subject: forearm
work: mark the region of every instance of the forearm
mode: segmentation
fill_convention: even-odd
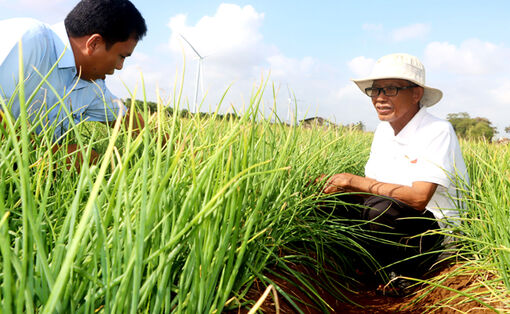
[[[419,210],[424,210],[430,199],[433,193],[431,194],[417,182],[416,182],[411,186],[388,183],[380,182],[376,180],[369,178],[354,176],[352,182],[352,186],[350,189],[379,195],[391,197],[401,201]]]
[[[146,122],[143,117],[141,113],[134,111],[129,110],[122,118],[123,119],[122,124],[123,122],[127,130],[130,124],[130,120],[133,119],[132,126],[132,133],[131,133],[133,137],[137,137],[140,133],[146,126]],[[170,136],[167,133],[163,132],[161,137],[162,141],[162,145],[165,146]],[[157,131],[157,125],[156,125],[152,131]],[[112,127],[115,123],[115,121],[114,120],[111,124]]]
[[[437,184],[426,182],[416,181],[410,186],[388,183],[380,182],[376,180],[351,174],[338,174],[331,177],[328,181],[324,190],[325,193],[332,193],[344,191],[369,193],[379,195],[391,197],[401,201],[419,210],[424,210],[429,201],[437,188]]]

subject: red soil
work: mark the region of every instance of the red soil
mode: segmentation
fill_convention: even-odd
[[[336,313],[421,313],[427,312],[436,313],[494,313],[495,311],[477,301],[450,290],[443,288],[430,289],[431,285],[423,285],[410,295],[403,297],[395,297],[381,296],[372,288],[361,288],[356,292],[343,291],[352,304],[335,298],[327,291],[315,285],[320,295],[330,306],[329,312]],[[462,266],[455,265],[446,268],[434,275],[436,280],[430,280],[434,282],[440,278],[446,278],[440,285],[456,290],[462,291],[471,296],[476,296],[477,299],[502,312],[509,312],[508,302],[499,302],[494,300],[494,295],[490,301],[488,291],[479,284],[492,279],[490,275],[470,274],[465,271],[455,275],[455,270]],[[321,313],[325,312],[315,304],[311,298],[293,284],[269,274],[269,278],[288,294],[293,296],[301,302],[296,302],[301,310],[305,313]],[[270,293],[265,299],[260,308],[264,313],[276,313],[278,309],[280,313],[298,313],[279,293],[275,302],[274,294]],[[247,294],[246,299],[255,302],[260,299],[266,287],[259,282],[255,282]],[[299,272],[313,276],[313,271],[299,265],[294,267]],[[228,313],[247,313],[248,309],[239,308]],[[500,300],[506,300],[502,296]]]

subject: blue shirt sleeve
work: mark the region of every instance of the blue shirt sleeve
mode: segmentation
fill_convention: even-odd
[[[96,95],[92,100],[84,109],[80,118],[87,121],[91,121],[106,122],[113,121],[117,119],[117,117],[122,116],[125,111],[125,107],[120,100],[110,92],[110,90],[106,86],[104,80],[96,80],[95,83],[89,83],[93,86],[90,87],[95,87]]]
[[[16,42],[8,52],[4,52],[5,58],[0,61],[0,94],[7,100],[13,95],[19,82],[19,40],[21,39],[23,54],[23,62],[25,79],[38,75],[32,70],[35,68],[44,72],[44,67],[41,62],[51,48],[51,41],[46,26],[43,24],[31,19],[13,19],[11,20],[3,21],[0,35],[9,32],[13,38],[17,38]],[[19,104],[17,101],[13,103],[12,113],[16,118],[19,114]],[[31,94],[31,82],[26,82],[25,87],[26,93],[25,97],[28,98]]]

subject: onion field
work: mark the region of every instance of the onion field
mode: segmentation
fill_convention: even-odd
[[[43,120],[29,121],[23,113],[17,121],[5,115],[0,144],[0,306],[3,312],[56,313],[218,313],[229,310],[252,309],[256,301],[246,296],[254,281],[273,286],[280,299],[300,310],[300,302],[271,279],[281,271],[295,272],[291,265],[304,264],[322,274],[336,274],[320,284],[338,299],[345,299],[343,292],[354,280],[355,260],[372,263],[357,240],[366,236],[338,217],[325,215],[320,206],[333,200],[321,194],[320,189],[313,181],[318,175],[348,172],[362,175],[369,154],[371,134],[340,127],[304,127],[284,125],[275,115],[263,116],[261,108],[265,86],[263,82],[250,98],[250,104],[238,119],[220,119],[216,116],[186,118],[163,114],[163,106],[180,106],[179,98],[170,104],[159,102],[159,111],[142,110],[147,126],[139,133],[132,132],[133,121],[125,125],[118,123],[111,128],[90,123],[72,126],[65,140],[79,145],[83,159],[62,149],[52,153],[52,129],[36,134],[36,128]],[[472,184],[465,192],[466,211],[459,228],[450,234],[458,243],[451,249],[455,260],[467,268],[494,274],[484,285],[486,293],[473,294],[472,298],[494,310],[508,308],[510,301],[505,297],[510,286],[510,153],[509,146],[465,141],[462,145]],[[295,277],[319,311],[328,312],[333,310],[313,286],[310,278],[295,273]],[[92,148],[101,155],[95,163],[86,163]],[[433,279],[424,284],[440,289],[441,282]],[[7,110],[9,103],[4,101],[1,107]]]

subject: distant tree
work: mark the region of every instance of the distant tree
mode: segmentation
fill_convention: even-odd
[[[506,126],[508,127],[505,127],[505,131],[506,133],[510,133],[510,126]]]
[[[358,121],[360,122],[354,123],[349,125],[350,128],[357,131],[363,131],[365,130],[365,126],[363,122],[362,121]]]
[[[181,111],[180,109],[180,117],[185,118],[190,118],[192,114],[186,109],[182,109]]]
[[[497,132],[496,128],[492,124],[488,119],[479,117],[471,118],[468,113],[464,112],[459,113],[453,113],[447,115],[447,119],[452,125],[458,136],[462,138],[477,139],[483,139],[491,141],[494,136]]]
[[[144,101],[136,99],[134,101],[136,109],[140,111],[143,111],[145,107],[146,106],[149,111],[152,112],[156,112],[157,110],[157,103],[149,101],[146,101],[144,104]],[[128,98],[124,100],[125,105],[129,107],[131,106],[132,100],[131,98]]]
[[[239,120],[240,118],[239,116],[234,113],[228,113],[221,117],[224,118],[226,120]]]

